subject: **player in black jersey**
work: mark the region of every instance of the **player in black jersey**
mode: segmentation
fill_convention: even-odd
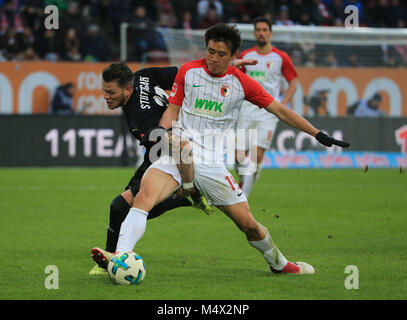
[[[139,190],[141,179],[144,173],[152,163],[149,157],[151,147],[155,145],[150,136],[153,131],[163,134],[166,130],[157,126],[168,104],[168,96],[165,91],[171,89],[178,70],[178,67],[152,68],[146,68],[133,73],[124,62],[110,64],[102,73],[104,97],[110,110],[122,107],[130,133],[146,147],[144,161],[136,171],[123,192],[112,201],[110,207],[110,217],[105,251],[95,247],[92,251],[93,258],[97,263],[101,251],[104,254],[113,253],[116,249],[117,242],[121,225],[128,213]],[[170,197],[153,208],[149,213],[147,219],[155,218],[167,211],[182,206],[193,206],[203,210],[208,214],[212,213],[212,208],[207,205],[206,201],[197,191],[192,197],[191,201],[184,197]],[[193,193],[193,175],[184,186],[187,195]],[[106,272],[98,265],[91,269],[90,274],[98,274]]]

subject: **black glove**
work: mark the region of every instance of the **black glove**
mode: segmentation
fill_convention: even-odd
[[[140,144],[145,146],[146,147],[159,141],[160,141],[161,138],[167,131],[164,127],[160,126],[156,127],[155,127],[148,129],[142,137],[140,143]]]
[[[339,140],[337,140],[327,135],[321,131],[320,131],[315,137],[317,141],[326,146],[330,147],[333,145],[335,145],[345,148],[349,147],[350,144],[346,142]]]

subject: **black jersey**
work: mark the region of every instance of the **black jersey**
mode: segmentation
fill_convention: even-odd
[[[123,108],[123,109],[129,130],[136,139],[140,140],[146,131],[151,128],[158,126],[162,115],[166,109],[168,104],[168,96],[164,90],[170,90],[175,79],[178,69],[177,67],[169,67],[163,68],[155,67],[153,68],[147,68],[137,71],[134,75],[134,90],[127,103]]]

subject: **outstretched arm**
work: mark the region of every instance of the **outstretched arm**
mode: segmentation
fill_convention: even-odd
[[[245,68],[243,67],[246,65],[256,65],[258,62],[258,60],[254,59],[235,59],[235,60],[231,62],[231,65],[235,67],[244,72]]]
[[[271,104],[265,109],[274,114],[282,121],[293,127],[305,132],[309,134],[314,137],[320,131],[316,128],[309,122],[304,118],[292,110],[286,107],[282,104],[276,100],[273,100]]]
[[[324,145],[329,147],[333,145],[333,144],[345,148],[349,147],[349,143],[332,138],[316,128],[309,122],[304,118],[292,110],[286,107],[274,99],[271,104],[265,109],[274,114],[282,121],[293,127],[305,132],[316,138],[320,143]]]

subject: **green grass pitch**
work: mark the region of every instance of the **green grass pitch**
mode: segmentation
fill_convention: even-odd
[[[94,245],[104,248],[110,201],[121,192],[133,173],[132,168],[64,169],[4,169],[0,170],[0,242],[2,246],[2,261],[0,268],[0,299],[72,299],[209,300],[336,299],[344,300],[361,299],[407,299],[407,174],[394,170],[284,170],[263,170],[249,200],[253,212],[258,221],[268,227],[275,243],[289,260],[310,262],[315,268],[317,274],[305,276],[272,274],[262,256],[248,244],[243,235],[226,216],[217,210],[214,215],[208,216],[194,209],[184,208],[174,210],[148,222],[146,233],[135,249],[145,260],[147,268],[146,278],[140,285],[128,287],[113,285],[107,276],[88,276],[93,263],[89,252]],[[45,285],[48,274],[44,271],[49,264],[58,267],[58,289],[47,289]],[[344,273],[348,264],[358,268],[358,289],[346,289],[345,278],[356,273]]]

